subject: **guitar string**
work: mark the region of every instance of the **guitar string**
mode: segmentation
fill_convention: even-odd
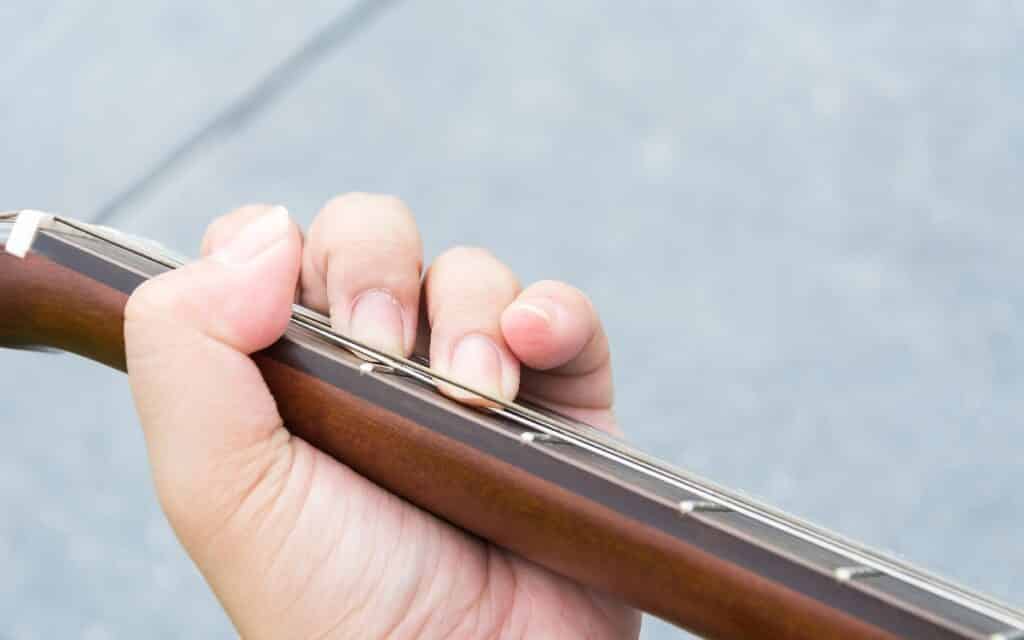
[[[1002,603],[956,586],[942,579],[868,549],[832,533],[722,488],[709,481],[645,460],[643,454],[623,450],[624,444],[600,441],[613,439],[591,427],[595,434],[581,434],[578,428],[519,404],[506,402],[450,379],[416,362],[388,355],[333,332],[326,317],[310,309],[293,305],[293,322],[312,331],[323,340],[364,360],[377,363],[434,387],[441,383],[449,384],[492,403],[490,410],[582,448],[614,462],[724,505],[733,510],[810,543],[847,557],[852,561],[880,570],[884,573],[1009,625],[1024,626],[1024,615]],[[185,261],[156,243],[139,239],[109,228],[98,228],[57,216],[56,220],[72,228],[169,268],[179,268]]]
[[[452,385],[493,404],[487,410],[573,445],[662,482],[687,490],[804,541],[846,557],[852,561],[874,569],[1011,626],[1024,627],[1024,615],[1002,603],[959,587],[933,575],[863,547],[838,535],[742,496],[706,480],[647,459],[643,453],[629,451],[624,445],[586,425],[595,434],[586,434],[560,416],[554,418],[517,403],[509,403],[449,379],[414,361],[385,354],[333,332],[326,317],[310,309],[293,305],[293,323],[312,332],[324,342],[343,349],[365,361],[375,363],[434,387],[442,383]],[[168,268],[178,268],[185,262],[155,242],[141,240],[115,230],[82,223],[62,217],[53,217],[56,222]],[[0,221],[9,221],[14,216],[0,213]]]

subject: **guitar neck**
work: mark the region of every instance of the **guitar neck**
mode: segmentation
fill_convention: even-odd
[[[490,407],[476,410],[451,401],[436,391],[439,382],[463,386],[440,376],[424,360],[394,358],[333,332],[326,317],[296,305],[290,327],[280,341],[254,356],[291,431],[388,489],[448,521],[586,585],[614,594],[635,606],[709,638],[873,638],[1024,639],[1024,614],[657,460],[589,426],[537,406],[488,398]],[[8,251],[0,256],[0,347],[58,347],[124,370],[122,323],[126,298],[144,280],[181,265],[182,260],[156,245],[103,228],[35,212],[0,214],[0,237]]]

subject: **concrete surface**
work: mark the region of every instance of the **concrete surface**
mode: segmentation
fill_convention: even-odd
[[[430,256],[457,242],[489,246],[527,280],[564,278],[589,291],[605,316],[617,361],[618,407],[632,440],[671,461],[1017,604],[1024,602],[1022,419],[1024,407],[1024,293],[1019,284],[1024,125],[1023,12],[1018,3],[850,3],[527,2],[358,3],[251,3],[242,11],[200,3],[66,2],[45,6],[23,1],[0,6],[0,207],[47,207],[143,233],[193,253],[207,219],[245,201],[282,201],[305,223],[328,196],[352,189],[401,194],[418,214]],[[67,356],[3,352],[0,380],[7,396],[0,418],[7,442],[0,454],[0,638],[231,637],[230,626],[172,536],[154,500],[129,396],[121,377]],[[681,633],[650,619],[644,638],[680,637]]]

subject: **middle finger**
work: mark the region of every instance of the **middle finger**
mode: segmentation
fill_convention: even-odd
[[[429,269],[425,282],[426,309],[431,329],[430,346],[431,366],[443,375],[489,395],[505,400],[513,400],[519,388],[520,365],[506,343],[500,327],[501,312],[514,300],[521,287],[511,270],[486,250],[467,248],[455,248],[441,255]],[[487,404],[476,397],[450,385],[439,385],[443,393],[470,404]]]

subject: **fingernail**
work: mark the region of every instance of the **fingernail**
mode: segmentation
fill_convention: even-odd
[[[557,310],[551,302],[545,299],[539,298],[535,299],[518,301],[509,306],[508,310],[512,312],[519,312],[527,314],[539,321],[546,326],[550,326],[557,312]]]
[[[252,260],[265,251],[287,237],[287,232],[290,226],[288,210],[282,206],[275,206],[266,213],[255,219],[242,228],[240,232],[228,243],[213,253],[211,257],[220,262],[229,265],[242,265]]]
[[[404,328],[401,305],[391,293],[382,289],[375,289],[364,292],[357,297],[353,305],[349,323],[349,333],[355,339],[387,353],[400,356],[404,354],[403,340]]]
[[[480,334],[468,334],[456,343],[452,354],[450,375],[456,381],[492,397],[502,398],[502,367],[500,354],[497,347],[492,340]],[[451,388],[449,392],[461,399],[471,400],[478,399],[475,395],[458,388]]]

